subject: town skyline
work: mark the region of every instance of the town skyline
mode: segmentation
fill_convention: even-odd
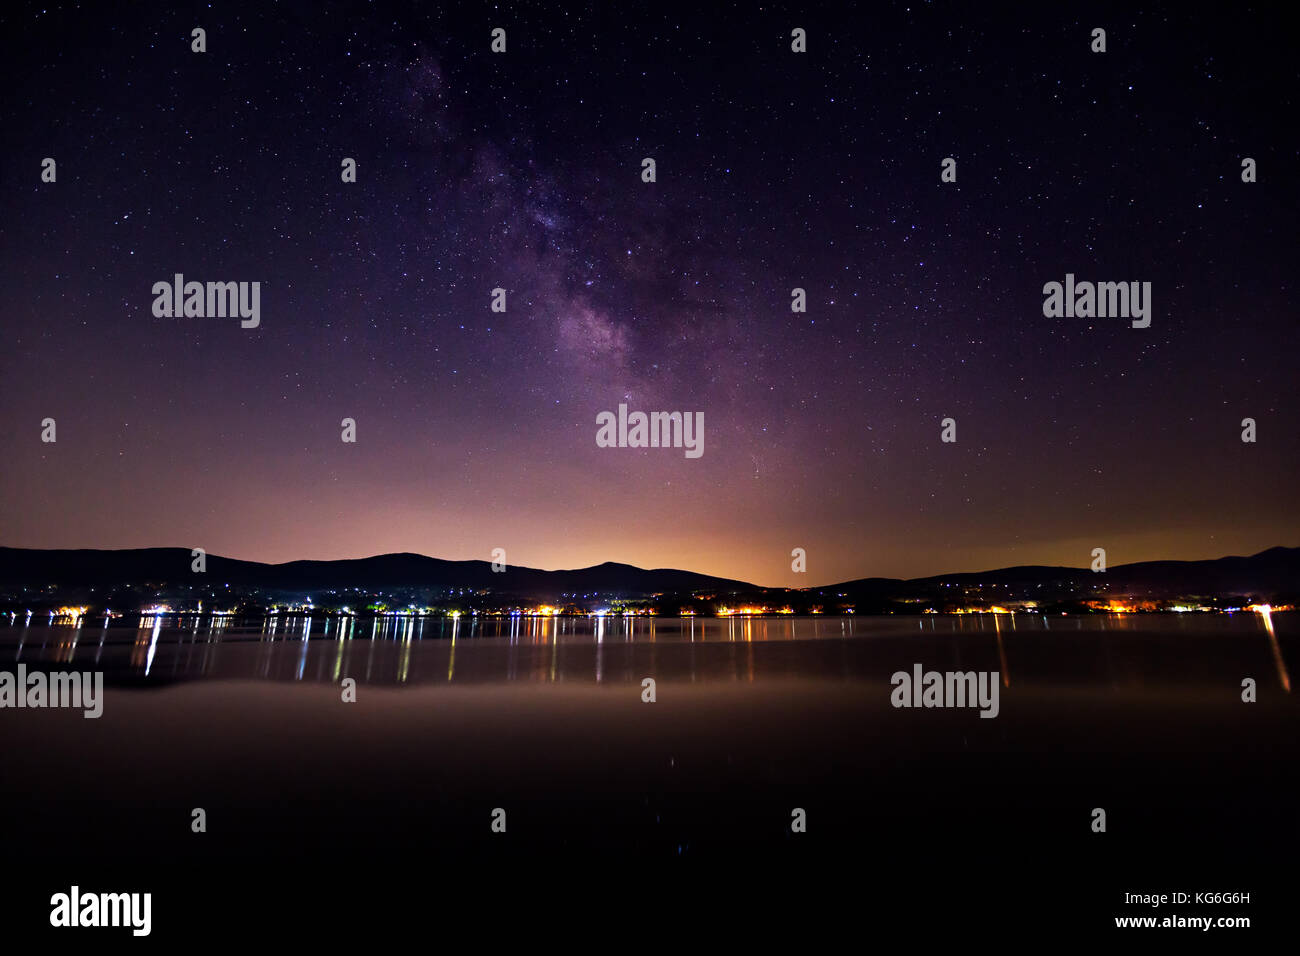
[[[269,565],[179,548],[62,551],[0,548],[0,606],[16,619],[21,605],[35,603],[65,616],[84,616],[90,606],[76,603],[88,599],[100,610],[161,613],[207,611],[312,610],[444,613],[589,613],[614,607],[647,613],[763,614],[768,613],[930,613],[1051,607],[1060,610],[1230,610],[1259,605],[1288,609],[1300,596],[1300,549],[1275,546],[1253,555],[1108,565],[1100,548],[1088,567],[1027,565],[975,571],[957,570],[920,578],[871,577],[793,587],[770,585],[673,568],[645,569],[612,561],[577,569],[547,570],[480,560],[454,561],[407,552],[333,561],[302,560]]]

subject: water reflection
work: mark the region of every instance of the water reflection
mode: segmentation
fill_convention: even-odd
[[[0,648],[13,648],[11,660],[51,666],[103,669],[108,683],[144,684],[207,679],[336,683],[349,676],[367,684],[531,682],[639,683],[642,678],[746,682],[801,677],[841,680],[880,680],[919,661],[927,668],[998,671],[1006,688],[1014,665],[1019,684],[1090,685],[1116,691],[1153,684],[1210,684],[1225,680],[1224,674],[1255,676],[1264,685],[1270,671],[1285,693],[1291,690],[1284,652],[1298,631],[1296,613],[1275,614],[1266,609],[1230,615],[1116,614],[1048,618],[1031,614],[889,617],[658,617],[392,616],[361,620],[350,616],[274,615],[252,625],[222,616],[149,614],[133,628],[103,622],[94,639],[84,639],[81,618],[65,626],[16,622],[0,629]]]
[[[1286,668],[1277,639],[1272,619],[1271,608],[1266,605],[1258,609],[1256,613],[1260,616],[1269,638],[1270,645],[1279,679],[1285,691],[1290,692],[1290,684],[1289,675]]]

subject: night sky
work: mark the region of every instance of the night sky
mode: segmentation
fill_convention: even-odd
[[[1156,558],[1204,558],[1300,543],[1297,509],[1297,54],[1280,15],[1247,3],[1194,14],[1190,5],[936,5],[571,4],[280,3],[6,5],[0,19],[5,74],[0,182],[0,544],[22,547],[186,547],[251,560],[353,557],[395,551],[486,560],[500,546],[511,564],[560,569],[614,560],[792,586],[1036,563],[1087,566],[1098,546],[1112,565]],[[244,330],[238,318],[154,317],[152,286],[179,273],[188,280],[261,282],[261,326]],[[1044,283],[1080,280],[1152,282],[1152,326],[1135,330],[1125,318],[1044,318]],[[704,412],[704,451],[596,447],[597,414],[628,410]],[[1242,157],[1257,160],[1258,182],[1241,182]],[[807,313],[791,312],[792,288],[807,289]],[[507,30],[507,52],[489,51],[493,27]],[[1242,418],[1257,419],[1258,442],[1242,443]],[[794,547],[807,549],[807,574],[791,573]],[[1090,52],[1092,28],[1107,30],[1107,52]],[[206,29],[207,53],[191,53],[192,28]],[[939,441],[943,418],[956,419],[957,443]],[[940,182],[943,158],[957,159],[957,182]],[[342,158],[357,159],[357,182],[341,182]],[[793,28],[807,29],[807,53],[791,52]],[[493,288],[507,289],[507,312],[490,311]],[[57,182],[41,182],[42,158],[57,160]],[[40,441],[44,418],[56,419],[57,443]],[[643,158],[655,158],[657,182],[641,182]],[[347,417],[358,423],[354,445],[339,439]]]

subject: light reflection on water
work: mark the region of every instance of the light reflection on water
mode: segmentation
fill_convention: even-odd
[[[370,684],[521,682],[637,683],[645,676],[693,681],[752,681],[790,677],[879,680],[915,662],[937,669],[998,670],[1004,687],[1011,687],[1013,675],[1032,684],[1090,684],[1117,689],[1149,683],[1218,681],[1238,673],[1291,690],[1284,650],[1297,631],[1297,615],[1264,612],[1227,615],[1179,614],[1117,614],[1049,617],[1035,614],[886,617],[791,616],[710,618],[634,617],[441,617],[391,616],[369,619],[322,615],[272,615],[259,624],[201,615],[143,616],[135,627],[84,624],[0,627],[0,659],[36,666],[104,670],[107,681],[135,685],[206,679],[335,682],[349,676]]]
[[[1259,616],[1268,636],[1279,680],[1286,692],[1290,692],[1290,681],[1277,638],[1270,609],[1266,608],[1259,612]]]

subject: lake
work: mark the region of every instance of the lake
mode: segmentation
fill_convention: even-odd
[[[850,907],[865,920],[981,925],[995,914],[1005,931],[1038,923],[1074,934],[1114,929],[1113,917],[1151,913],[1123,902],[1125,892],[1252,891],[1250,905],[1180,907],[1180,913],[1275,918],[1299,842],[1292,803],[1298,709],[1291,685],[1298,647],[1296,614],[1008,615],[690,619],[662,618],[290,618],[240,624],[173,618],[142,621],[140,627],[0,626],[0,670],[103,671],[106,690],[99,720],[68,709],[0,709],[7,859],[23,861],[5,903],[26,921],[49,912],[48,896],[76,882],[101,889],[154,891],[155,936],[195,919],[238,935],[229,919],[284,921],[287,893],[301,895],[297,939],[370,939],[378,913],[432,905],[448,916],[549,912],[547,894],[602,894],[592,913],[570,899],[554,918],[621,921],[606,894],[669,893],[758,909],[747,926],[762,938],[766,904],[813,915]],[[998,716],[985,720],[975,707],[894,707],[894,673],[996,673]],[[191,832],[194,809],[205,811],[207,832]],[[1255,681],[1255,703],[1242,702],[1244,679]],[[1106,832],[1094,832],[1096,809],[1105,810]]]

